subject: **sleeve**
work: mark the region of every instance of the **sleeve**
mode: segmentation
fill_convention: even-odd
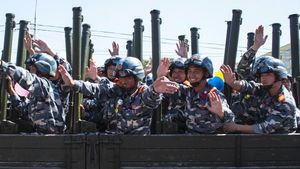
[[[38,95],[44,97],[46,97],[49,92],[49,88],[51,88],[51,84],[46,79],[42,78],[40,78],[36,75],[31,73],[27,70],[21,67],[19,67],[13,64],[7,63],[3,61],[1,61],[0,70],[3,73],[9,76],[16,82],[20,84],[20,86],[32,93],[34,93],[34,95]]]
[[[94,99],[84,99],[82,103],[85,109],[85,119],[89,121],[95,122],[96,123],[102,120],[103,119],[103,115],[100,107],[99,106],[100,102],[99,104],[96,98],[92,98]]]
[[[242,93],[252,94],[260,96],[261,95],[265,93],[265,92],[261,83],[257,83],[254,81],[249,81],[249,82],[245,80],[241,80],[241,84],[242,84],[240,91]]]
[[[284,103],[274,107],[270,113],[268,113],[268,115],[265,121],[261,123],[255,124],[253,125],[255,133],[268,133],[266,134],[275,133],[290,133],[296,130],[297,125],[296,122],[295,114],[296,110],[294,106],[291,104],[287,102]]]
[[[10,98],[11,103],[11,107],[12,109],[17,111],[21,117],[26,117],[27,119],[28,111],[28,103],[20,98],[18,95],[11,95]]]
[[[100,98],[101,95],[106,94],[108,93],[109,89],[110,89],[112,84],[98,83],[84,82],[80,80],[75,80],[75,83],[73,87],[72,87],[75,92],[79,92],[83,94],[86,97],[93,97]]]
[[[235,120],[235,116],[234,114],[229,107],[229,106],[226,99],[225,99],[224,95],[220,92],[217,93],[220,95],[222,102],[222,107],[224,111],[224,119],[222,121],[226,123],[229,122],[233,122]]]
[[[146,88],[146,89],[142,94],[142,102],[148,107],[152,109],[154,109],[158,107],[158,106],[161,102],[162,98],[162,94],[160,93],[156,93],[153,88],[153,85],[150,85],[152,86]]]
[[[243,54],[241,59],[239,63],[238,62],[237,71],[239,78],[239,79],[244,80],[251,80],[254,78],[251,75],[252,70],[252,66],[250,66],[254,63],[255,59],[256,51],[251,48],[247,51],[247,52]]]

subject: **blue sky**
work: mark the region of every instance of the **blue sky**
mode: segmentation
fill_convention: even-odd
[[[154,9],[160,10],[160,17],[162,18],[161,31],[162,44],[161,46],[162,56],[172,57],[176,56],[175,52],[177,35],[185,34],[190,40],[190,27],[200,27],[199,51],[202,55],[211,57],[216,68],[223,62],[224,48],[227,25],[225,21],[232,20],[232,9],[241,9],[243,21],[240,27],[238,57],[244,52],[247,44],[247,33],[252,32],[260,25],[265,26],[265,31],[269,36],[268,41],[259,52],[260,55],[267,52],[271,49],[272,35],[272,28],[269,24],[276,23],[280,23],[282,32],[281,41],[281,46],[290,43],[289,21],[288,16],[295,13],[300,14],[300,0],[187,0],[183,1],[171,0],[112,0],[108,1],[92,0],[37,0],[37,24],[42,25],[52,25],[58,27],[38,26],[37,37],[46,41],[52,49],[63,55],[65,50],[63,27],[68,26],[72,26],[72,7],[76,7],[81,6],[84,19],[83,23],[87,23],[91,25],[92,33],[92,40],[95,45],[95,53],[94,57],[98,65],[103,64],[104,60],[109,57],[108,48],[111,48],[111,42],[116,40],[120,45],[120,55],[126,55],[126,41],[132,38],[133,27],[135,18],[141,18],[145,27],[143,44],[144,58],[151,57],[151,18],[150,11]],[[23,19],[34,23],[34,13],[36,0],[28,0],[24,1],[16,0],[10,0],[1,2],[0,11],[0,47],[3,48],[5,16],[6,13],[14,13],[16,23]],[[17,42],[18,30],[14,30],[13,51],[13,62],[17,47]],[[42,31],[42,29],[50,30],[53,32]],[[114,33],[103,33],[106,31]],[[33,33],[33,29],[29,30]]]

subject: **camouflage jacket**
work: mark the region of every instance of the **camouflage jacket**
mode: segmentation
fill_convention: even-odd
[[[254,80],[254,76],[252,74],[252,64],[254,63],[255,59],[256,51],[251,48],[249,48],[248,51],[243,54],[239,63],[238,62],[237,71],[238,75],[240,80]]]
[[[14,81],[18,83],[25,89],[29,91],[28,100],[27,104],[22,105],[28,110],[28,117],[32,122],[37,132],[44,133],[62,133],[65,128],[65,124],[62,110],[61,105],[57,104],[56,100],[59,99],[54,93],[58,93],[57,89],[51,81],[45,78],[41,78],[20,67],[18,67],[13,64],[9,64],[3,61],[0,67],[0,72],[4,73],[10,76]],[[13,97],[13,102],[17,101],[21,101],[17,97]]]
[[[242,83],[242,87],[240,92],[244,93],[248,93],[259,97],[257,108],[257,111],[262,114],[263,118],[260,123],[253,124],[254,129],[256,133],[290,133],[295,131],[297,127],[296,116],[296,111],[297,111],[295,103],[293,100],[293,97],[287,89],[282,85],[280,89],[276,95],[272,96],[263,88],[262,84],[252,81],[248,82],[243,80]]]
[[[161,101],[162,95],[154,92],[152,87],[148,87],[145,85],[140,85],[136,91],[133,94],[129,95],[124,94],[124,91],[114,83],[106,84],[93,83],[80,81],[75,81],[73,88],[76,92],[81,92],[85,96],[93,96],[99,100],[99,102],[105,103],[104,110],[103,119],[108,122],[108,132],[123,134],[140,134],[144,135],[150,133],[150,128],[151,120],[153,109],[157,108]]]
[[[104,107],[105,103],[106,102],[102,100],[94,97],[93,96],[91,97],[84,97],[82,104],[84,108],[84,116],[81,118],[87,121],[93,122],[97,124],[97,128],[102,132],[106,129],[107,129],[107,125],[103,119],[103,116],[105,111]],[[101,85],[108,85],[111,83],[107,78],[103,77],[97,77],[97,78],[95,81],[89,80],[91,82],[95,82],[100,84]]]
[[[218,133],[223,132],[222,128],[224,123],[230,122],[234,122],[234,116],[228,105],[226,100],[221,92],[217,90],[217,94],[221,97],[222,101],[222,105],[224,112],[224,119],[220,119],[218,116],[211,112],[206,108],[204,106],[209,103],[209,99],[207,95],[211,89],[207,84],[203,89],[203,90],[197,93],[194,90],[194,88],[185,86],[186,85],[180,85],[179,91],[175,95],[183,95],[186,97],[179,97],[185,100],[186,104],[184,111],[184,116],[186,120],[187,129],[187,133],[209,134],[207,133]]]

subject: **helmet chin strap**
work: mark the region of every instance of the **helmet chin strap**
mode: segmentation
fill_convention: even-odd
[[[138,89],[139,82],[137,82],[137,79],[135,79],[136,83],[136,85],[130,88],[127,88],[121,87],[123,97],[124,96],[129,96],[136,91],[137,87]]]
[[[279,78],[276,76],[275,80],[272,84],[268,85],[263,85],[263,88],[269,91],[274,85],[275,83],[281,81],[280,78]]]
[[[201,79],[201,80],[198,81],[193,83],[190,83],[193,88],[194,86],[194,88],[199,86],[204,79],[205,81],[207,76],[206,73],[204,73]]]
[[[206,81],[206,79],[203,75],[202,79],[196,82],[192,83],[190,83],[193,88],[194,86],[194,88],[199,86],[205,79]]]

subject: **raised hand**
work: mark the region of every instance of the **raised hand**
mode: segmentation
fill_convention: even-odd
[[[221,71],[223,74],[224,79],[226,84],[227,84],[232,87],[233,87],[234,83],[236,80],[236,78],[235,73],[234,73],[229,65],[222,65],[220,71],[221,69]]]
[[[96,80],[97,76],[97,67],[95,61],[91,58],[89,61],[90,66],[87,68],[86,73],[86,78],[93,79],[91,80]]]
[[[252,47],[254,50],[258,50],[262,45],[264,45],[268,37],[267,34],[265,37],[264,34],[264,28],[261,24],[256,30],[255,34],[255,38],[254,43]]]
[[[31,55],[35,54],[35,52],[32,45],[32,40],[31,36],[28,31],[26,31],[24,39],[24,45],[26,49],[29,53]]]
[[[163,58],[160,62],[158,67],[157,70],[157,77],[159,77],[166,76],[169,72],[169,68],[170,62],[168,58]]]
[[[154,91],[158,93],[166,93],[171,94],[175,93],[178,89],[179,85],[175,82],[170,81],[168,78],[164,77],[159,77],[158,79],[154,81],[153,86]]]
[[[58,68],[59,73],[60,73],[63,80],[65,84],[65,85],[69,86],[73,86],[75,83],[75,82],[72,77],[62,65],[59,65]]]
[[[222,102],[221,97],[217,94],[215,90],[212,90],[212,91],[208,93],[209,101],[210,101],[210,105],[207,103],[205,106],[209,111],[215,114],[221,118],[222,120],[224,116],[224,112],[222,106]]]
[[[187,47],[185,42],[180,40],[179,43],[180,44],[176,43],[177,49],[176,51],[175,49],[176,54],[181,57],[186,58],[187,58]]]
[[[108,49],[111,56],[115,56],[119,55],[119,45],[114,41],[113,40],[112,47],[112,51],[109,49]]]
[[[45,53],[49,54],[49,55],[54,57],[55,55],[55,53],[51,50],[47,44],[47,43],[42,40],[38,39],[40,40],[33,40],[33,44],[37,49],[34,51],[37,53]]]

